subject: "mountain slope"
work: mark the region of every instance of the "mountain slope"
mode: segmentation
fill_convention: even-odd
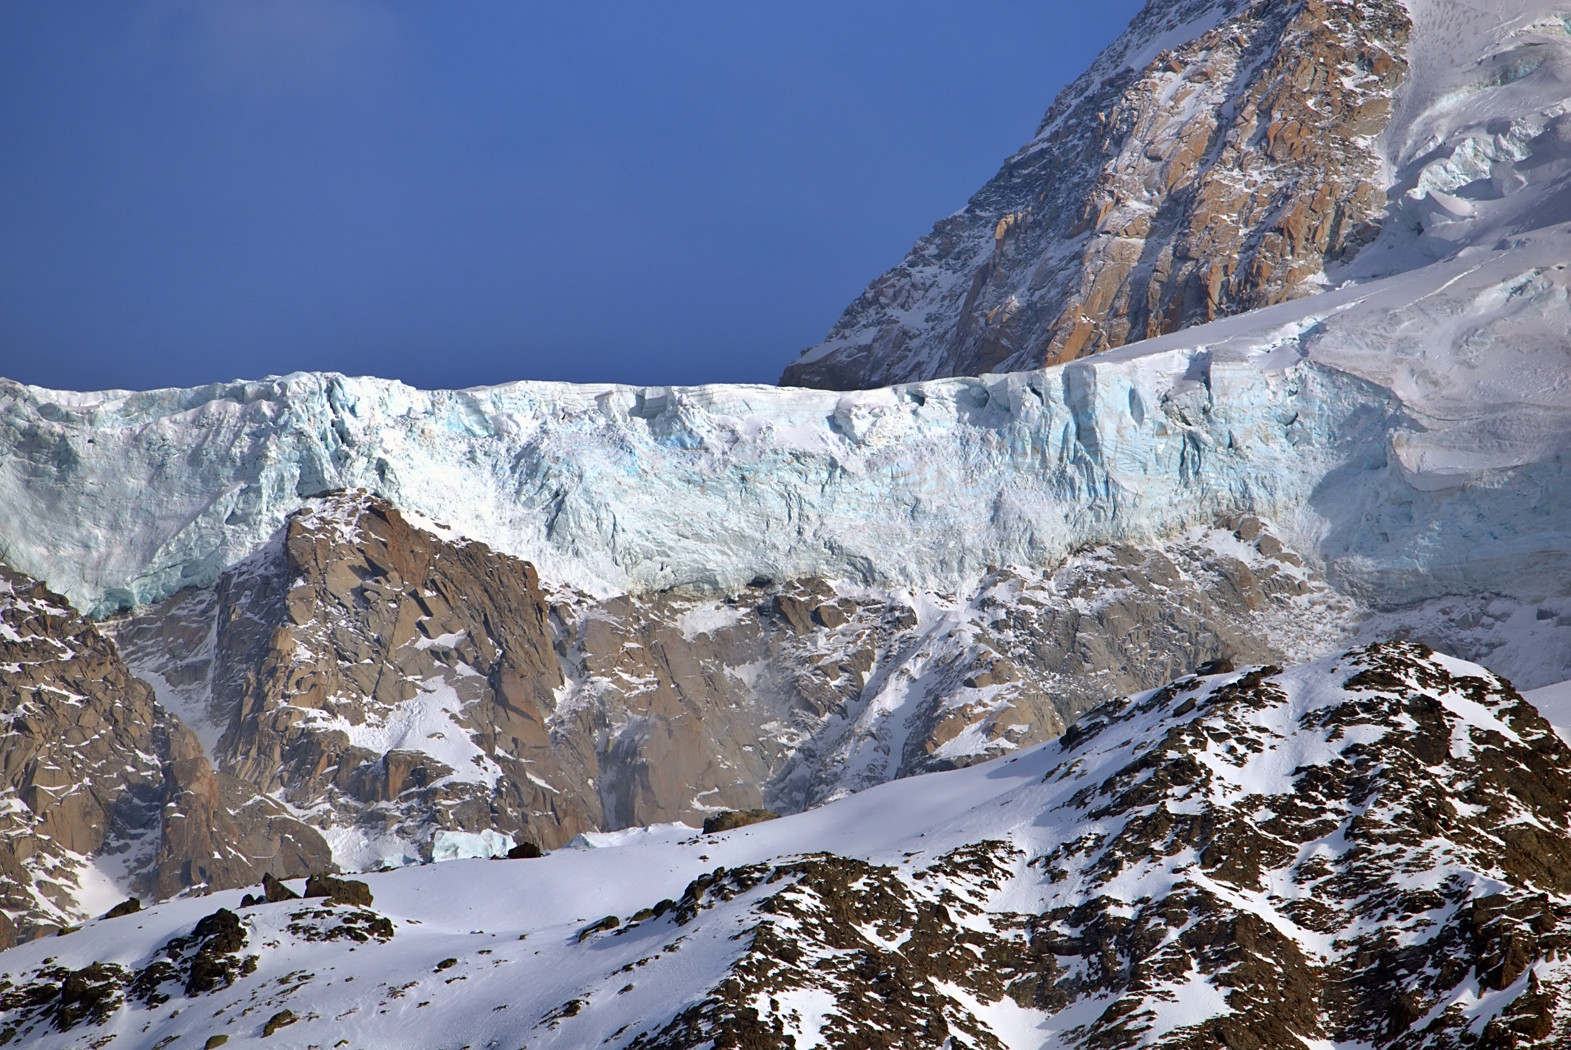
[[[177,902],[5,954],[10,983],[0,995],[6,1032],[34,1047],[70,1046],[118,1033],[140,1046],[226,1035],[240,1047],[278,1030],[291,1045],[729,1046],[1362,1047],[1551,1047],[1571,1033],[1569,749],[1510,686],[1481,668],[1393,643],[1282,671],[1268,667],[1184,680],[1106,707],[1066,740],[993,763],[886,784],[805,814],[706,837],[678,828],[618,833],[535,861],[459,862],[366,876],[374,901],[356,906],[300,899],[244,907],[224,940],[235,893]],[[210,983],[192,985],[193,959],[205,952]]]
[[[591,595],[736,594],[754,581],[824,580],[832,587],[970,593],[993,567],[1048,568],[1086,546],[1159,544],[1184,531],[1257,514],[1344,594],[1385,619],[1379,633],[1445,631],[1461,656],[1499,652],[1500,668],[1532,685],[1564,678],[1571,647],[1563,637],[1518,644],[1523,628],[1499,598],[1557,625],[1566,581],[1565,486],[1559,467],[1571,425],[1564,333],[1571,325],[1564,260],[1571,247],[1571,35],[1548,3],[1432,4],[1412,2],[1401,90],[1367,89],[1393,106],[1379,149],[1387,210],[1376,240],[1336,267],[1336,287],[1039,371],[933,381],[849,394],[747,387],[653,388],[526,383],[466,391],[421,392],[383,381],[310,374],[182,391],[73,393],[0,385],[0,556],[99,616],[205,585],[273,539],[289,517],[315,495],[360,489],[535,566],[545,583]],[[1151,4],[1145,25],[1100,58],[1090,80],[1148,62],[1135,45],[1172,49],[1240,19],[1320,25],[1303,3],[1172,4]],[[1321,28],[1340,33],[1354,17],[1402,19],[1393,7],[1332,5]],[[1327,83],[1313,77],[1299,102],[1316,104]],[[1264,54],[1286,63],[1301,50],[1276,43]],[[1207,56],[1244,45],[1218,40]]]
[[[1544,0],[1440,3],[1194,2],[1152,0],[1085,75],[1064,90],[1033,137],[961,211],[939,222],[902,263],[870,284],[826,337],[785,369],[782,383],[845,389],[957,375],[1039,368],[1335,287],[1427,265],[1566,218],[1562,123],[1567,92],[1566,30],[1561,8]]]
[[[1413,2],[1403,79],[1379,153],[1391,202],[1377,237],[1337,266],[1335,287],[1042,370],[915,383],[856,393],[750,387],[653,388],[527,383],[464,391],[415,391],[394,382],[313,374],[146,393],[48,391],[0,381],[0,551],[19,594],[38,581],[101,621],[95,627],[51,597],[45,618],[125,683],[87,706],[100,719],[117,703],[139,714],[104,764],[75,766],[23,745],[7,789],[17,840],[30,839],[40,791],[80,776],[86,795],[133,798],[136,861],[97,893],[221,888],[334,863],[348,870],[507,849],[510,837],[556,847],[579,832],[702,819],[722,809],[801,810],[889,780],[1017,752],[1057,733],[1087,708],[1201,666],[1301,660],[1374,638],[1408,638],[1487,664],[1529,688],[1571,679],[1571,358],[1570,24],[1536,5],[1430,5]],[[1390,7],[1163,4],[1174,33],[1145,41],[1202,64],[1282,33],[1345,32],[1354,17],[1398,17]],[[21,884],[5,908],[28,932],[91,914],[89,884],[127,853],[103,800],[71,858],[34,850],[50,904]],[[79,732],[74,662],[0,663],[7,717],[44,703],[50,732]],[[197,806],[178,842],[153,855],[155,793]],[[1284,85],[1293,54],[1259,43],[1262,65],[1234,66],[1250,91]],[[245,836],[242,858],[218,865],[219,842]],[[1242,41],[1208,34],[1249,24]]]
[[[683,820],[695,825],[722,809],[796,810],[898,776],[974,761],[1054,737],[1083,709],[1217,658],[1266,659],[1311,652],[1344,629],[1346,609],[1256,520],[1234,533],[1204,529],[1148,553],[1122,547],[1088,549],[1049,574],[996,570],[971,594],[838,592],[822,580],[760,583],[725,597],[619,596],[605,600],[539,581],[531,564],[409,522],[390,505],[362,493],[312,500],[272,543],[222,575],[213,589],[194,588],[106,624],[129,666],[202,737],[215,768],[284,804],[329,839],[336,862],[352,871],[406,862],[487,832],[554,848],[583,831]]]
[[[1404,79],[1410,19],[1402,2],[1272,2],[1151,0],[1126,30],[1050,107],[1035,135],[962,210],[938,223],[897,268],[879,278],[849,307],[824,342],[785,369],[782,384],[846,389],[954,375],[1042,367],[1322,290],[1325,268],[1374,240],[1385,206],[1385,166],[1376,142],[1391,116],[1393,95]]]

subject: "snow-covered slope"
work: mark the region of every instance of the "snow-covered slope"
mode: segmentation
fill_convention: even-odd
[[[230,1045],[591,1047],[820,1046],[1036,1048],[1233,1045],[1322,1048],[1492,1046],[1560,1046],[1571,1032],[1569,750],[1516,694],[1487,671],[1405,645],[1381,645],[1283,672],[1270,667],[1182,681],[1107,707],[1073,736],[994,763],[886,784],[807,813],[711,836],[671,826],[595,836],[537,861],[461,861],[367,876],[369,907],[294,899],[241,908],[238,892],[174,902],[0,954],[0,1027],[30,1047],[198,1045],[224,1034]]]

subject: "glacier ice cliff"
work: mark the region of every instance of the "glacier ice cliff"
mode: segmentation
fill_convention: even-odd
[[[82,394],[0,385],[0,556],[98,614],[204,584],[264,543],[307,498],[335,489],[366,489],[442,527],[536,562],[543,576],[599,593],[734,590],[757,578],[816,576],[866,586],[953,590],[995,565],[1052,565],[1085,544],[1149,540],[1244,510],[1270,516],[1343,587],[1376,607],[1396,607],[1450,593],[1505,593],[1527,602],[1566,592],[1570,486],[1563,467],[1571,400],[1563,332],[1571,330],[1564,259],[1571,232],[1556,225],[1495,250],[1466,255],[1043,371],[942,380],[853,393],[731,386],[664,388],[523,383],[461,391],[420,391],[389,381],[315,373],[181,390]]]
[[[420,392],[394,382],[317,374],[147,394],[67,395],[9,385],[0,396],[0,526],[5,558],[95,612],[151,601],[202,583],[260,546],[305,499],[330,490],[363,488],[458,532],[538,563],[544,575],[599,590],[736,589],[756,577],[817,576],[883,586],[951,588],[995,563],[1051,564],[1079,545],[1114,538],[1150,538],[1234,508],[1281,512],[1308,504],[1319,479],[1349,463],[1379,459],[1398,404],[1365,382],[1302,362],[1278,371],[1218,360],[1203,348],[1114,363],[1081,363],[1042,372],[942,381],[848,395],[751,387],[644,389],[528,383],[465,391]]]

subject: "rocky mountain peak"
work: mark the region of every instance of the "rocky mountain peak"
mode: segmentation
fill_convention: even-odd
[[[1405,76],[1410,17],[1400,0],[1267,0],[1215,3],[1156,0],[1048,110],[1036,134],[962,210],[938,223],[897,267],[875,280],[846,311],[825,340],[786,368],[782,384],[854,389],[947,376],[1039,368],[1322,290],[1325,269],[1374,239],[1386,205],[1386,177],[1377,141],[1391,116],[1393,95]]]
[[[162,898],[187,890],[250,884],[266,872],[291,876],[330,862],[325,842],[272,801],[212,767],[193,732],[156,701],[154,691],[130,673],[112,639],[43,585],[0,564],[0,704],[6,743],[0,757],[0,945],[67,925],[119,901],[127,890]]]

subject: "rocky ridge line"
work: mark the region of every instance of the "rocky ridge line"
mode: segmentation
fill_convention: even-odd
[[[204,917],[193,901],[160,906],[144,917],[150,932],[94,925],[44,950],[20,948],[0,989],[0,1023],[45,1049],[136,1030],[153,1036],[268,1035],[287,1023],[298,1044],[344,1039],[349,1047],[420,1038],[551,1048],[609,1045],[642,1050],[799,1045],[923,1049],[950,1044],[992,1049],[1034,1044],[1053,1050],[1371,1047],[1380,1050],[1550,1050],[1571,1036],[1571,749],[1503,678],[1409,643],[1380,643],[1296,668],[1255,667],[1195,676],[1101,706],[1063,739],[978,768],[891,784],[820,811],[704,836],[648,829],[607,850],[565,851],[542,859],[367,875],[382,914],[286,899]],[[203,932],[223,935],[212,988],[191,988],[195,971],[160,970],[169,999],[113,998],[149,962],[182,960]],[[457,876],[515,902],[501,909],[449,901]],[[578,892],[591,872],[615,884],[606,898]],[[655,902],[679,870],[686,888]],[[126,965],[99,962],[109,943]]]
[[[695,881],[673,914],[685,926],[710,907],[747,926],[747,947],[704,999],[626,1045],[649,1050],[698,1046],[765,1046],[816,1035],[833,1046],[932,1047],[948,1039],[999,1050],[1008,1045],[985,1020],[1034,1009],[1033,1037],[1049,1047],[1106,1050],[1363,1045],[1389,1050],[1474,1047],[1501,1050],[1562,1045],[1571,1026],[1571,750],[1506,681],[1411,644],[1387,642],[1287,673],[1273,667],[1179,682],[1096,711],[1062,741],[1063,756],[1045,776],[1050,804],[1034,816],[1059,834],[978,842],[928,863],[881,865],[828,856],[714,872]],[[803,1001],[815,1003],[817,1033],[804,1027]]]

